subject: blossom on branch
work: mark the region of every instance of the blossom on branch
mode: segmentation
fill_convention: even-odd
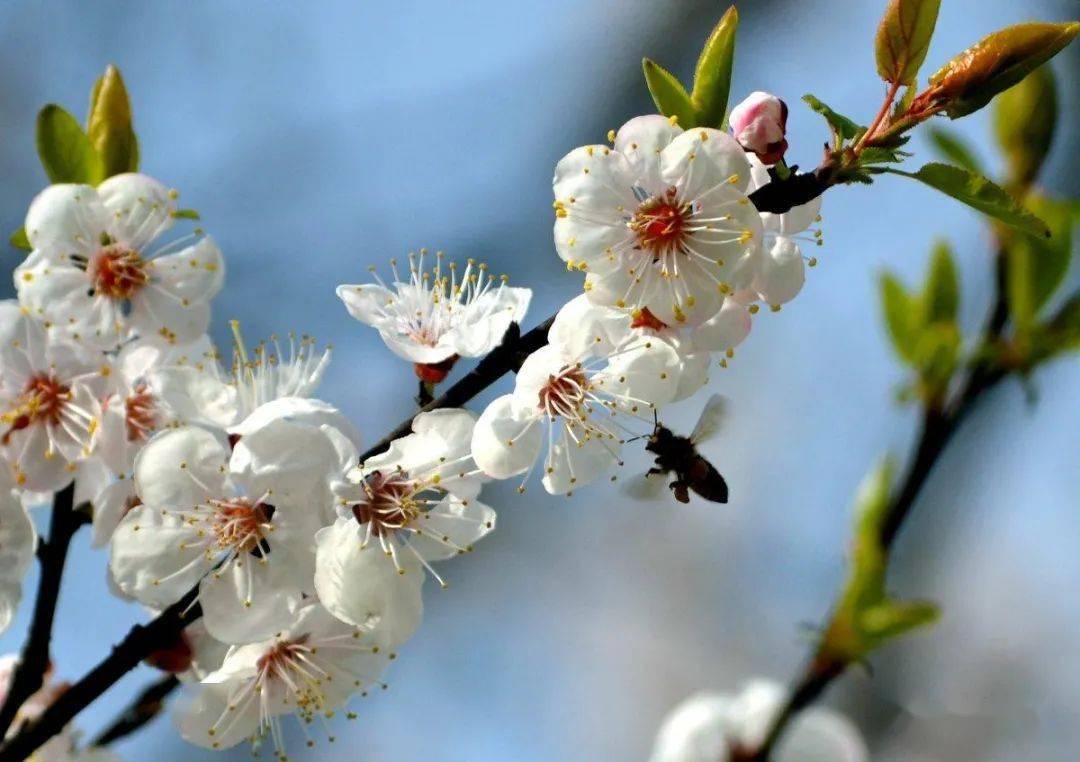
[[[338,500],[336,521],[316,534],[317,553],[315,587],[321,602],[334,615],[350,624],[361,624],[377,613],[402,641],[418,626],[422,609],[420,589],[425,568],[442,585],[446,584],[429,564],[471,551],[474,544],[494,529],[495,511],[477,499],[485,476],[477,469],[470,453],[475,417],[465,410],[443,409],[417,415],[413,423],[413,433],[393,441],[388,450],[358,465],[355,450],[349,451],[343,462],[348,476],[334,487]]]
[[[787,105],[778,97],[762,91],[755,91],[731,110],[729,122],[735,138],[745,151],[753,153],[763,164],[772,165],[781,160],[788,147],[786,139],[786,123],[788,115]]]
[[[28,211],[25,228],[33,250],[14,273],[20,303],[54,331],[71,340],[110,350],[132,336],[171,345],[189,344],[207,332],[210,312],[209,302],[222,286],[224,270],[221,254],[213,240],[196,232],[152,251],[152,243],[173,224],[176,194],[146,175],[130,173],[113,176],[97,187],[64,183],[49,186],[34,199]]]
[[[90,455],[100,424],[101,410],[100,402],[111,368],[102,358],[50,337],[42,326],[12,301],[2,301],[0,306],[0,453],[11,463],[17,487],[33,491],[57,491],[72,481],[77,462]]]
[[[738,695],[704,693],[693,696],[680,704],[667,715],[657,735],[650,762],[736,762],[760,747],[774,717],[784,703],[785,689],[775,682],[759,679],[749,681]],[[810,708],[802,712],[793,720],[789,730],[780,740],[771,759],[781,762],[868,762],[869,753],[858,731],[848,719],[834,711],[823,708]]]
[[[512,322],[520,323],[526,314],[532,290],[508,286],[506,276],[498,278],[488,273],[486,265],[470,259],[460,274],[454,262],[444,265],[442,252],[436,252],[434,269],[425,270],[426,249],[418,257],[410,252],[408,282],[402,281],[395,260],[391,260],[394,282],[385,285],[372,268],[377,284],[339,285],[336,292],[354,318],[377,329],[388,348],[398,356],[413,363],[418,377],[427,382],[437,383],[443,380],[458,357],[482,357],[498,345]]]
[[[586,290],[593,303],[630,310],[648,310],[665,324],[701,324],[717,313],[726,295],[749,285],[754,275],[752,265],[761,245],[761,221],[745,194],[750,178],[750,167],[742,148],[726,132],[705,128],[685,131],[661,116],[643,116],[630,120],[615,134],[613,147],[597,145],[577,148],[557,163],[554,181],[556,249],[569,268],[588,271]]]
[[[33,522],[15,490],[8,468],[0,468],[0,634],[10,626],[22,597],[22,582],[34,558],[37,541],[37,535]]]

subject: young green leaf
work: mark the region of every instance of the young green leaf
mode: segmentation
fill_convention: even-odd
[[[129,98],[120,72],[115,66],[109,65],[104,75],[97,80],[92,91],[90,108],[87,121],[87,134],[91,144],[101,157],[105,179],[119,173],[137,171],[139,158],[137,139],[132,126],[132,115]]]
[[[32,250],[32,246],[29,241],[24,227],[21,227],[9,237],[10,244],[15,248],[26,251]]]
[[[887,172],[917,180],[950,196],[1018,230],[1035,235],[1049,236],[1049,230],[1044,222],[1021,206],[1004,190],[986,178],[958,167],[940,163],[929,163],[913,173],[886,167]]]
[[[923,294],[923,307],[924,323],[928,325],[934,323],[951,323],[955,322],[959,307],[960,291],[959,280],[953,257],[948,243],[943,240],[936,242],[932,254]]]
[[[898,85],[908,85],[912,84],[926,56],[939,12],[940,0],[891,0],[877,31],[875,49],[878,74],[887,82]]]
[[[802,99],[809,105],[811,109],[823,116],[833,130],[834,135],[838,137],[838,143],[842,140],[850,140],[865,132],[866,128],[859,125],[851,119],[835,111],[811,94],[805,94]]]
[[[647,85],[659,112],[664,115],[677,117],[679,125],[686,129],[696,126],[695,111],[689,95],[683,86],[674,75],[651,59],[645,58],[643,62],[643,69]]]
[[[173,219],[200,220],[200,215],[197,210],[191,209],[178,209],[170,213],[170,215]]]
[[[879,285],[883,314],[891,342],[898,355],[905,363],[914,364],[917,360],[917,337],[919,314],[917,300],[910,295],[900,281],[890,273],[884,273],[880,278]]]
[[[998,143],[1005,155],[1009,171],[1009,181],[1025,188],[1034,181],[1051,146],[1057,115],[1057,94],[1053,74],[1049,65],[1043,65],[1036,69],[1019,83],[1002,93],[995,101],[993,122]]]
[[[973,149],[957,132],[940,127],[932,126],[926,131],[930,142],[941,156],[956,165],[972,173],[986,175]]]
[[[715,27],[704,45],[696,66],[691,100],[696,113],[697,126],[721,128],[725,118],[730,89],[736,36],[739,18],[736,6],[731,6]]]
[[[1031,195],[1025,204],[1049,224],[1051,232],[1049,239],[1029,236],[1013,236],[1006,243],[1006,292],[1010,313],[1019,331],[1025,331],[1031,328],[1038,312],[1058,289],[1065,278],[1072,254],[1074,211],[1068,203]]]
[[[944,104],[947,115],[954,119],[965,116],[985,106],[993,97],[1019,82],[1031,72],[1057,54],[1080,33],[1080,22],[1056,23],[1034,22],[1014,25],[990,34],[948,62],[930,78],[930,87],[926,94],[935,102]]]
[[[58,105],[48,104],[38,113],[36,128],[36,145],[41,162],[50,181],[54,183],[81,183],[96,184],[104,179],[102,161],[79,124],[73,116]]]

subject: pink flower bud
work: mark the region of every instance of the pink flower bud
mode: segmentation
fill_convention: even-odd
[[[767,165],[776,164],[783,156],[788,146],[785,136],[788,110],[786,104],[778,98],[766,92],[756,91],[736,106],[730,114],[729,121],[735,138],[746,151],[755,153],[762,162]]]

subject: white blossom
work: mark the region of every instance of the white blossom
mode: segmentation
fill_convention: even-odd
[[[763,742],[772,720],[783,705],[785,694],[783,686],[767,680],[752,680],[736,695],[705,693],[695,695],[677,706],[665,719],[658,733],[650,762],[735,762],[737,752],[755,750]],[[798,714],[780,740],[771,758],[779,762],[867,762],[870,756],[857,729],[842,715],[826,708],[811,707]]]
[[[130,173],[113,176],[94,188],[88,185],[52,184],[32,201],[24,226],[33,250],[14,273],[20,303],[65,337],[110,350],[134,333],[147,340],[182,346],[205,334],[209,320],[209,302],[222,286],[224,271],[222,256],[211,238],[194,235],[153,250],[154,241],[172,225],[176,194],[146,175]]]
[[[425,249],[420,256],[409,254],[409,274],[407,282],[400,279],[395,260],[391,260],[394,282],[386,285],[371,268],[378,283],[338,286],[337,294],[353,317],[377,329],[384,342],[396,355],[415,364],[417,373],[424,381],[441,382],[457,357],[482,357],[498,345],[512,322],[521,323],[532,297],[529,289],[508,286],[506,277],[497,278],[488,273],[486,265],[470,259],[460,274],[455,263],[444,264],[442,252],[436,252],[434,269],[425,270]]]
[[[593,303],[636,310],[645,308],[666,324],[700,324],[716,314],[727,294],[748,286],[754,275],[752,265],[761,246],[761,221],[745,193],[751,176],[745,152],[728,133],[699,127],[685,132],[669,120],[656,115],[633,118],[617,131],[613,147],[594,145],[575,149],[558,163],[554,179],[556,248],[569,267],[587,271],[586,288]]]
[[[100,397],[111,369],[102,359],[50,337],[42,326],[11,300],[0,303],[0,437],[0,452],[11,462],[17,486],[30,491],[57,491],[73,479],[77,461],[89,456],[100,422]]]
[[[358,467],[356,452],[349,452],[343,464],[348,470],[347,479],[337,484],[338,505],[336,522],[318,531],[315,585],[321,603],[340,620],[359,625],[378,614],[385,629],[393,630],[402,641],[418,626],[422,610],[420,592],[424,568],[442,584],[446,584],[429,563],[467,552],[495,526],[495,511],[477,500],[483,478],[469,455],[475,418],[465,410],[443,409],[420,414],[413,421],[413,433],[393,441],[387,451],[368,459]]]
[[[35,527],[16,490],[6,467],[0,469],[0,634],[9,627],[21,600],[23,579],[33,560],[36,548],[37,538]]]
[[[327,521],[332,509],[328,464],[338,463],[338,453],[320,427],[278,417],[242,436],[232,453],[223,434],[190,425],[158,434],[140,451],[135,464],[135,483],[140,503],[123,517],[112,538],[111,569],[119,588],[146,605],[164,608],[197,584],[207,628],[214,638],[238,644],[268,637],[292,620],[293,611],[311,586],[314,572],[313,535]]]
[[[220,669],[208,675],[196,689],[194,697],[177,714],[177,724],[184,739],[204,747],[223,750],[249,739],[258,746],[268,735],[280,757],[285,746],[280,718],[294,713],[304,726],[321,716],[330,716],[355,694],[366,695],[367,690],[386,686],[379,680],[388,660],[394,659],[393,644],[382,637],[377,620],[360,627],[341,622],[315,602],[299,608],[291,625],[268,640],[231,648]]]
[[[652,420],[651,409],[671,401],[678,391],[680,360],[676,351],[665,341],[641,337],[630,340],[613,353],[603,335],[582,334],[568,345],[553,341],[530,355],[520,367],[513,393],[497,398],[482,412],[472,436],[472,452],[478,466],[491,477],[501,479],[524,473],[526,479],[545,448],[543,486],[551,493],[566,493],[596,478],[622,462],[619,456],[625,425],[620,419]]]

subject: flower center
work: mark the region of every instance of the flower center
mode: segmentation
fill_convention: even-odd
[[[677,198],[677,190],[672,186],[662,196],[652,197],[642,202],[628,224],[636,235],[639,247],[652,252],[655,261],[668,253],[683,251],[688,224],[691,213],[691,205],[679,202]]]
[[[270,521],[275,511],[275,507],[269,504],[251,501],[245,498],[236,498],[228,500],[218,500],[212,499],[207,502],[214,510],[211,527],[219,547],[224,550],[234,550],[238,552],[249,552],[260,558],[270,550],[266,537],[274,528]]]
[[[379,536],[404,528],[418,517],[422,503],[416,499],[415,485],[402,470],[387,474],[377,470],[365,476],[363,486],[367,499],[352,506],[353,515],[360,524],[370,524],[372,534]]]
[[[115,300],[128,300],[149,281],[145,263],[138,253],[119,243],[112,243],[95,252],[89,263],[88,273],[94,285],[94,292]]]
[[[145,384],[139,384],[125,400],[125,414],[127,437],[130,442],[137,442],[147,439],[157,426],[155,411],[155,400]]]
[[[48,374],[38,374],[31,378],[23,392],[18,398],[14,407],[0,417],[0,421],[9,425],[1,440],[3,444],[8,445],[12,432],[27,428],[36,423],[48,423],[54,425],[59,425],[63,407],[71,399],[70,389]]]
[[[579,363],[563,367],[557,374],[550,375],[546,384],[540,389],[538,407],[546,412],[550,417],[580,418],[578,411],[584,402],[590,385]]]
[[[656,331],[661,331],[669,326],[658,318],[646,307],[634,312],[632,317],[631,328],[647,328]]]

